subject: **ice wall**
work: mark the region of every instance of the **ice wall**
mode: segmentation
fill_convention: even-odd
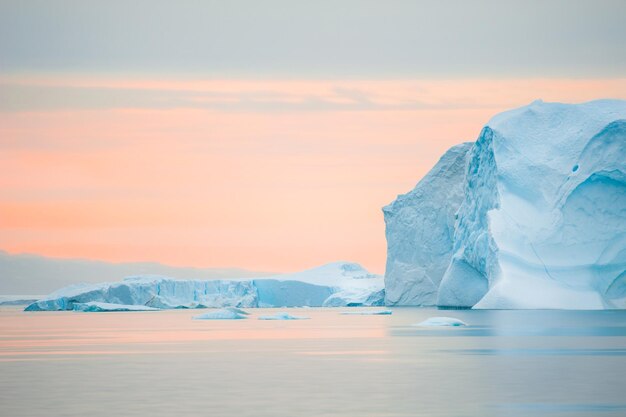
[[[473,143],[465,143],[453,147],[446,152],[432,170],[409,193],[400,195],[390,204],[383,208],[388,246],[385,279],[386,305],[436,305],[439,284],[451,258],[454,232],[455,214],[463,198],[463,180],[465,176],[468,156]]]

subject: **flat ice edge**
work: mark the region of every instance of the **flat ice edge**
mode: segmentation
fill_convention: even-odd
[[[41,299],[28,305],[25,311],[48,311],[69,310],[78,309],[89,310],[89,306],[81,308],[82,304],[94,303],[129,306],[140,306],[153,309],[178,309],[238,307],[245,308],[268,307],[322,307],[371,306],[382,305],[384,301],[384,286],[382,276],[371,274],[358,264],[347,262],[336,262],[302,272],[255,279],[223,280],[178,280],[169,277],[155,276],[140,276],[128,277],[122,281],[91,284],[77,284],[60,289]],[[99,307],[91,306],[94,311]],[[123,311],[121,307],[117,311]]]

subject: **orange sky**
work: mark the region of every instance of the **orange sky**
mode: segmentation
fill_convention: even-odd
[[[626,79],[378,80],[252,80],[150,79],[83,76],[2,76],[0,84],[0,249],[62,257],[79,257],[116,261],[151,260],[174,265],[214,267],[234,266],[257,270],[293,271],[340,259],[359,262],[374,272],[384,272],[385,240],[381,207],[412,188],[450,145],[475,139],[482,127],[494,113],[536,100],[578,102],[598,98],[626,98]]]

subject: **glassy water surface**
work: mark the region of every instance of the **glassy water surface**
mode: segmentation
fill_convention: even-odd
[[[308,316],[311,320],[289,321],[261,321],[256,317],[277,312],[271,309],[252,309],[248,320],[204,321],[190,319],[202,310],[107,313],[38,312],[26,313],[17,308],[0,309],[0,417],[44,416],[244,416],[266,417],[331,416],[335,417],[466,416],[626,416],[626,398],[622,386],[626,372],[626,311],[573,312],[555,311],[439,311],[431,309],[395,308],[392,316],[340,315],[346,309],[286,309],[293,315]],[[433,315],[461,318],[471,326],[464,328],[423,328],[411,326]]]

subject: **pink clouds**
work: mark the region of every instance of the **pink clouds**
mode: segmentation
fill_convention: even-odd
[[[177,95],[173,105],[162,107],[151,98],[141,107],[126,107],[123,100],[97,108],[57,105],[47,109],[0,112],[0,159],[5,175],[0,177],[0,248],[15,252],[27,251],[57,256],[75,256],[112,260],[152,260],[179,265],[236,266],[259,270],[295,270],[338,259],[354,260],[377,272],[383,272],[385,256],[384,227],[380,209],[399,193],[408,191],[450,145],[474,139],[493,113],[541,98],[550,101],[582,101],[602,97],[626,98],[626,80],[427,80],[387,81],[191,80],[187,81],[65,77],[30,79],[5,77],[3,85],[35,85],[159,92],[161,101],[167,102],[171,92],[185,92],[185,97],[213,101],[209,107],[191,105]],[[280,103],[280,107],[264,106],[265,102]]]

